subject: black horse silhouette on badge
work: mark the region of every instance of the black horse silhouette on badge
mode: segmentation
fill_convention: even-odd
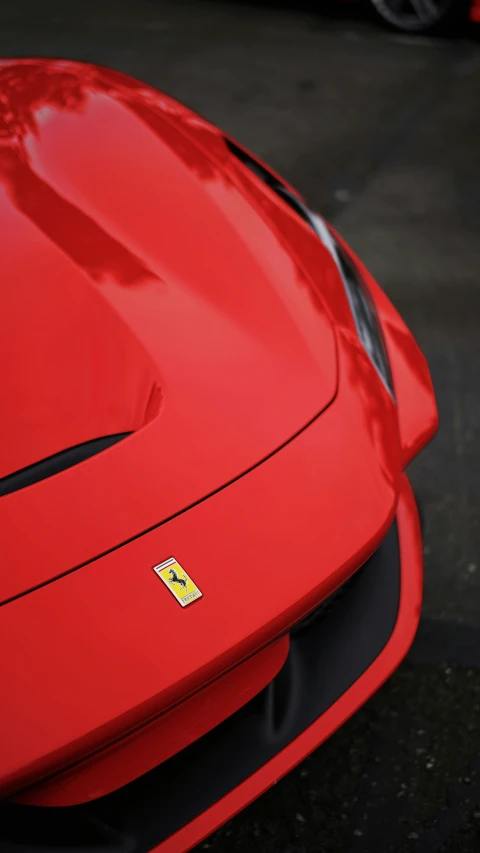
[[[174,568],[168,570],[170,575],[169,581],[168,579],[169,584],[179,584],[182,588],[186,589],[188,583],[186,578],[180,578]]]

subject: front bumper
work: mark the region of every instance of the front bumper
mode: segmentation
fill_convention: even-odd
[[[126,853],[143,853],[154,848],[165,853],[176,853],[188,849],[263,791],[323,741],[361,705],[394,670],[409,647],[417,626],[421,606],[422,548],[417,508],[407,479],[403,475],[395,521],[372,557],[323,603],[291,629],[289,655],[279,674],[260,694],[208,734],[139,779],[94,802],[78,806],[42,809],[8,802],[0,806],[0,848],[7,853],[58,847],[64,851]]]
[[[423,552],[417,505],[407,477],[403,475],[396,518],[398,563],[394,557],[390,569],[396,563],[398,574],[398,608],[391,633],[376,657],[354,682],[313,722],[293,740],[253,774],[196,818],[154,849],[158,853],[177,853],[188,850],[249,804],[300,762],[330,736],[371,697],[392,674],[403,659],[413,640],[417,629],[421,611]],[[372,641],[376,630],[375,623],[372,627]],[[355,646],[350,647],[353,654]]]

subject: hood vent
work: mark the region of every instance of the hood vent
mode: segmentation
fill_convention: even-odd
[[[107,436],[91,440],[60,452],[0,479],[0,497],[7,495],[48,478],[78,464],[95,455],[100,453],[128,436],[130,432]]]

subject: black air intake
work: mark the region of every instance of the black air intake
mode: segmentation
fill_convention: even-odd
[[[19,490],[50,477],[78,464],[101,452],[130,435],[130,431],[91,440],[60,452],[11,474],[0,479],[0,497]]]

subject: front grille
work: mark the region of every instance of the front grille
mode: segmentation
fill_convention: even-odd
[[[50,849],[67,853],[131,853],[145,853],[202,812],[257,770],[323,714],[362,674],[373,662],[389,640],[396,622],[400,593],[400,568],[397,527],[395,522],[379,548],[358,572],[292,630],[289,655],[278,675],[261,693],[216,728],[158,767],[120,789],[98,800],[83,805],[59,808],[39,808],[5,802],[0,805],[0,853],[33,853]],[[79,844],[75,828],[80,823],[85,841]]]

